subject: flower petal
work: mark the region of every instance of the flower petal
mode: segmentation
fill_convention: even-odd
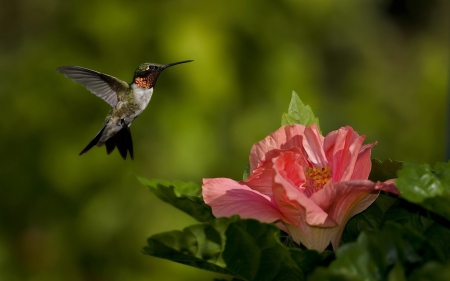
[[[316,250],[322,252],[326,249],[332,240],[337,234],[339,231],[339,227],[323,228],[308,225],[302,220],[302,226],[298,228],[291,225],[287,225],[288,232],[294,241],[299,244],[303,244],[307,248]]]
[[[303,168],[299,169],[296,169],[296,165],[304,166],[307,165],[307,160],[299,147],[293,147],[286,150],[280,149],[275,149],[266,153],[265,161],[260,162],[258,166],[252,173],[244,182],[250,188],[261,193],[269,196],[273,196],[273,192],[272,188],[273,184],[273,180],[275,173],[273,167],[273,158],[277,157],[281,154],[287,153],[291,155],[290,162],[291,160],[293,166],[285,165],[292,168],[296,170],[289,173],[292,181],[295,186],[302,186],[306,180],[303,172]]]
[[[336,250],[339,245],[344,228],[350,218],[363,211],[375,201],[379,194],[379,191],[388,187],[384,187],[382,183],[376,184],[374,182],[367,180],[355,180],[353,181],[342,182],[331,184],[327,184],[324,188],[313,194],[310,198],[313,201],[326,212],[327,212],[329,216],[337,222],[339,230],[331,241],[334,250]]]
[[[375,143],[364,145],[363,145],[358,155],[353,172],[353,173],[350,179],[353,180],[368,179],[371,170],[372,164],[370,157],[371,155],[371,148],[377,144],[377,142],[373,142]]]
[[[243,218],[254,218],[264,222],[272,223],[283,218],[272,199],[268,196],[260,193],[251,189],[245,185],[230,179],[224,178],[215,178],[213,179],[203,179],[202,193],[205,203],[211,206],[214,216],[219,217],[224,216],[228,217],[234,215],[239,215]]]
[[[258,164],[266,159],[265,155],[269,151],[275,149],[288,149],[292,147],[302,147],[302,141],[304,133],[305,126],[297,124],[296,125],[284,126],[280,128],[259,142],[254,144],[251,150],[250,157],[250,172],[251,172],[258,167]]]
[[[332,179],[334,183],[337,182],[350,180],[354,170],[356,161],[365,137],[366,136],[359,136],[351,127],[347,126],[330,133],[325,137],[324,144],[324,148],[332,173]]]
[[[323,146],[324,144],[324,137],[320,133],[318,128],[316,124],[312,126],[306,127],[305,132],[305,137],[303,141],[303,145],[306,152],[310,160],[315,166],[324,167],[328,165],[328,163]]]
[[[392,194],[399,195],[400,193],[400,191],[396,188],[395,183],[395,179],[391,179],[384,182],[379,182],[375,183],[375,189],[380,190],[382,190],[388,192]]]
[[[306,220],[307,224],[325,227],[332,227],[337,224],[329,217],[327,213],[305,195],[301,190],[292,183],[291,177],[295,177],[299,174],[303,174],[303,167],[296,165],[292,165],[294,155],[291,153],[283,153],[278,157],[273,159],[275,174],[273,188],[273,196],[280,211],[286,219],[289,224],[299,227],[302,220]]]

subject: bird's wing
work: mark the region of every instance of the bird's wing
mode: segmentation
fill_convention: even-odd
[[[129,86],[127,83],[112,76],[105,74],[92,70],[81,67],[75,66],[63,66],[58,68],[57,67],[57,71],[63,74],[74,81],[81,84],[94,94],[101,98],[113,107],[117,104],[119,95],[127,90]]]

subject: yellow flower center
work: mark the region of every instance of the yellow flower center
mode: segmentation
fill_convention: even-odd
[[[305,176],[307,181],[307,185],[312,188],[316,190],[316,191],[322,189],[325,184],[331,179],[331,171],[330,167],[327,166],[323,168],[321,167],[307,167],[305,172]]]

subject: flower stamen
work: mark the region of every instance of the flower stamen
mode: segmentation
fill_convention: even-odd
[[[329,166],[325,166],[327,167],[307,167],[305,171],[305,176],[307,181],[307,185],[317,191],[323,188],[323,187],[331,178],[331,170]]]

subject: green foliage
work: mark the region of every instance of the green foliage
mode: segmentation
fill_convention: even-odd
[[[396,181],[396,185],[401,192],[401,196],[410,202],[418,204],[431,211],[442,216],[450,221],[450,163],[437,163],[433,171],[428,164],[417,164],[405,163],[403,167],[399,172],[399,177]]]
[[[305,106],[295,91],[293,91],[291,101],[287,113],[283,113],[282,117],[281,126],[285,125],[300,124],[307,126],[314,125],[312,124],[316,123],[320,130],[318,117],[315,117],[313,112],[310,106],[308,105]]]
[[[201,196],[201,187],[192,182],[187,182],[177,181],[171,182],[157,179],[149,180],[138,177],[139,181],[150,189],[157,197],[179,209],[191,216],[200,222],[206,222],[212,220],[214,217],[209,206],[204,203]]]
[[[434,247],[431,246],[425,238],[412,232],[407,228],[395,223],[387,223],[382,229],[363,232],[358,238],[356,242],[346,244],[339,248],[336,253],[336,260],[332,262],[328,268],[320,268],[313,273],[308,280],[368,280],[372,281],[385,280],[406,280],[406,278],[412,270],[420,266],[426,265],[428,261],[442,262]]]
[[[343,234],[342,239],[343,243],[348,242],[355,241],[358,236],[362,231],[369,230],[378,229],[382,226],[385,221],[386,214],[397,200],[396,198],[387,194],[380,194],[376,201],[371,205],[363,212],[352,217],[349,222],[348,222]]]
[[[390,159],[386,159],[385,161],[381,162],[380,160],[376,159],[372,159],[372,166],[371,171],[369,177],[369,179],[375,182],[378,181],[385,181],[391,179],[393,179],[397,177],[397,172],[402,166],[402,162],[398,161],[394,161]]]
[[[243,180],[245,180],[249,177],[250,173],[250,164],[247,164],[244,171],[243,176]]]
[[[219,218],[207,223],[190,226],[181,231],[172,231],[151,236],[148,240],[148,244],[143,250],[145,254],[151,255],[219,273],[226,273],[242,280],[304,280],[304,273],[322,262],[329,256],[329,251],[322,254],[313,251],[287,248],[279,240],[279,230],[276,226],[251,219],[244,220],[236,216],[229,218]]]
[[[385,225],[391,223],[396,223],[408,229],[408,230],[425,239],[433,246],[437,255],[443,259],[450,259],[450,244],[446,242],[450,240],[450,228],[449,223],[425,209],[389,194],[380,194],[377,200],[363,212],[353,217],[348,223],[343,233],[342,240],[345,243],[355,241],[360,234],[365,231],[372,231],[380,229]]]
[[[441,263],[433,261],[430,261],[420,267],[415,269],[411,272],[409,280],[412,281],[435,280],[438,281],[445,281],[450,280],[450,260],[445,263]]]

